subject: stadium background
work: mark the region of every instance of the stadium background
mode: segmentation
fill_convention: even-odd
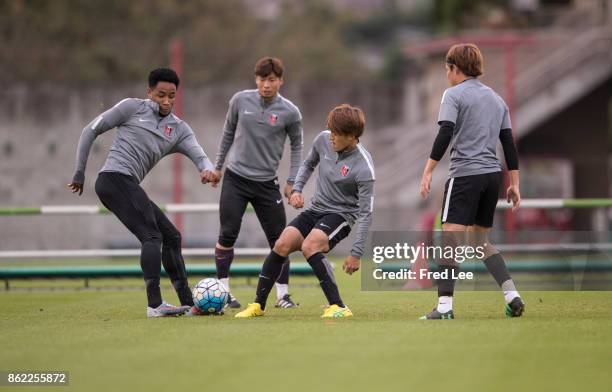
[[[610,8],[605,1],[468,1],[464,2],[388,1],[299,2],[281,1],[180,2],[171,6],[162,1],[116,2],[97,6],[87,1],[26,2],[4,1],[1,15],[4,34],[1,70],[6,78],[0,104],[0,206],[84,203],[98,203],[92,187],[114,135],[111,131],[97,139],[88,164],[85,192],[81,199],[69,198],[64,187],[72,173],[75,148],[82,127],[100,112],[127,96],[143,97],[148,68],[170,64],[171,42],[183,42],[182,69],[183,117],[190,122],[209,157],[215,155],[229,98],[237,90],[253,87],[252,66],[265,53],[281,56],[288,66],[283,94],[299,105],[304,115],[305,150],[323,127],[327,111],[337,103],[346,102],[364,107],[368,122],[363,144],[371,151],[378,170],[374,230],[416,230],[441,203],[440,192],[424,204],[418,197],[418,180],[436,130],[435,118],[446,82],[442,66],[445,50],[454,39],[478,42],[485,53],[485,80],[505,97],[511,107],[523,172],[521,191],[525,198],[609,197],[610,193],[610,96],[612,90]],[[83,217],[41,219],[2,217],[2,249],[99,248],[132,238],[115,219]],[[604,211],[560,211],[524,210],[515,219],[512,228],[608,229],[610,220]],[[213,245],[217,235],[218,219],[213,215],[187,215],[184,230],[187,245]],[[173,161],[167,158],[157,166],[143,184],[154,200],[164,203],[173,201]],[[183,202],[217,202],[219,192],[200,185],[192,163],[182,158]],[[262,246],[266,243],[255,219],[247,219],[239,245]],[[434,189],[442,189],[443,167],[434,175]],[[280,167],[281,180],[286,178],[288,153]],[[503,212],[496,222],[505,228]]]

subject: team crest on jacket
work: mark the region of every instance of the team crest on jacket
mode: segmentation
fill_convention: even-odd
[[[166,125],[164,129],[164,132],[167,137],[170,137],[173,129],[170,126]]]
[[[346,177],[348,174],[350,170],[350,166],[349,168],[345,163],[341,168],[340,172],[343,177]]]
[[[268,121],[270,125],[276,125],[278,121],[278,115],[273,113],[269,115],[269,117]]]

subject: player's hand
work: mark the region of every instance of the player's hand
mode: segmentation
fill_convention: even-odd
[[[214,177],[214,181],[212,181],[212,187],[216,188],[219,184],[222,176],[222,172],[219,170],[214,170],[213,173]]]
[[[215,169],[214,172],[220,182],[221,179],[223,174],[222,171],[223,170],[219,170]]]
[[[284,195],[288,200],[291,196],[291,194],[293,190],[293,185],[288,183],[284,186],[284,189],[283,193]]]
[[[219,178],[215,172],[213,171],[207,170],[203,170],[200,175],[202,184],[210,183],[212,187],[217,187],[217,186],[219,182]]]
[[[74,182],[72,182],[66,186],[73,192],[71,193],[77,193],[78,191],[78,195],[81,196],[83,192],[83,184]]]
[[[430,192],[430,188],[432,179],[432,174],[430,173],[425,172],[422,177],[420,185],[420,193],[422,198],[425,199],[427,198]]]
[[[289,200],[289,204],[296,209],[301,209],[304,205],[304,199],[301,193],[299,192],[293,192],[290,196]]]
[[[360,259],[357,258],[351,255],[349,255],[345,260],[343,267],[344,272],[345,272],[350,275],[359,270],[360,266]]]
[[[520,192],[518,186],[512,185],[508,187],[507,192],[507,201],[508,203],[512,202],[513,206],[512,209],[513,213],[515,211],[520,207],[520,203],[521,199]]]

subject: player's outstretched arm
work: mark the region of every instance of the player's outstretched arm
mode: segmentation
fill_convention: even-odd
[[[315,139],[311,148],[304,161],[300,167],[296,176],[295,183],[293,184],[291,196],[289,198],[289,204],[297,208],[291,201],[293,195],[297,193],[300,195],[295,197],[301,197],[301,206],[303,206],[303,197],[301,194],[305,185],[308,181],[314,171],[320,160],[320,157],[318,144],[322,139],[324,134],[322,131]]]
[[[220,178],[216,173],[213,165],[199,143],[192,129],[187,123],[183,122],[181,130],[182,134],[175,147],[175,151],[187,156],[194,164],[200,172],[200,179],[202,183],[210,183],[214,188],[218,185]]]
[[[82,131],[78,144],[76,157],[75,170],[72,181],[67,187],[74,193],[82,195],[85,176],[85,171],[89,153],[92,145],[96,138],[103,133],[119,125],[127,120],[138,108],[138,102],[133,99],[129,98],[121,101],[112,108],[101,114],[88,124]]]

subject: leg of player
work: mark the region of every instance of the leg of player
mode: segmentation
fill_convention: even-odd
[[[283,231],[286,225],[286,215],[282,197],[276,181],[272,180],[258,185],[260,189],[252,202],[256,214],[271,248],[273,248]],[[289,271],[290,261],[288,257],[284,263],[280,274],[275,284],[277,297],[275,307],[280,308],[293,308],[298,306],[293,301],[288,291],[289,281]]]
[[[229,293],[228,307],[233,308],[240,308],[241,304],[231,293],[229,281],[229,272],[234,256],[234,245],[239,234],[243,216],[249,200],[227,172],[224,177],[220,199],[220,232],[218,241],[215,247],[215,261],[217,273],[217,277],[224,285],[227,289]]]
[[[181,304],[187,311],[193,304],[193,297],[189,286],[185,264],[182,254],[182,236],[178,230],[156,204],[151,202],[156,218],[157,223],[162,235],[162,264],[169,277]]]
[[[217,271],[217,277],[222,284],[226,287],[229,293],[229,297],[227,306],[231,308],[240,308],[241,306],[240,302],[231,294],[229,280],[229,272],[234,256],[234,248],[222,246],[219,242],[215,247],[215,263]]]
[[[157,225],[155,214],[151,205],[151,201],[135,179],[119,173],[103,172],[98,176],[95,186],[95,190],[104,206],[114,213],[117,217],[141,242],[141,251],[140,262],[144,277],[148,303],[147,312],[147,317],[156,317],[175,316],[184,312],[183,308],[170,305],[163,301],[159,284],[160,280],[162,235]]]
[[[283,265],[281,272],[277,281],[275,285],[276,289],[276,298],[275,307],[280,308],[294,308],[299,306],[299,303],[294,302],[289,293],[289,282],[290,264],[290,260],[288,257],[286,261]]]
[[[242,318],[247,318],[259,316],[263,316],[268,296],[280,274],[285,261],[289,254],[301,248],[303,240],[302,235],[298,229],[289,225],[285,229],[264,262],[259,277],[256,294],[255,302],[248,305],[244,311],[237,313],[235,317]]]
[[[319,229],[315,228],[309,234],[303,242],[301,249],[304,256],[312,268],[319,281],[320,285],[329,304],[322,317],[348,317],[353,315],[342,301],[331,265],[324,254],[329,251],[329,241],[327,233]]]
[[[488,241],[488,234],[491,228],[475,225],[469,228],[474,234],[474,238],[478,244],[485,244],[485,250],[484,263],[487,269],[494,278],[502,290],[506,304],[505,313],[508,317],[520,317],[524,311],[525,305],[520,296],[511,277],[504,260],[499,251]]]
[[[437,280],[438,300],[437,306],[428,314],[419,318],[423,320],[430,319],[454,319],[453,304],[453,300],[455,284],[456,279],[451,278],[456,274],[452,273],[458,269],[458,264],[452,259],[442,259],[439,263],[439,271],[445,274],[446,278],[441,278]],[[465,234],[469,226],[451,223],[442,223],[442,230],[443,232],[442,239],[444,247],[448,246],[455,247],[464,243],[465,239]]]

